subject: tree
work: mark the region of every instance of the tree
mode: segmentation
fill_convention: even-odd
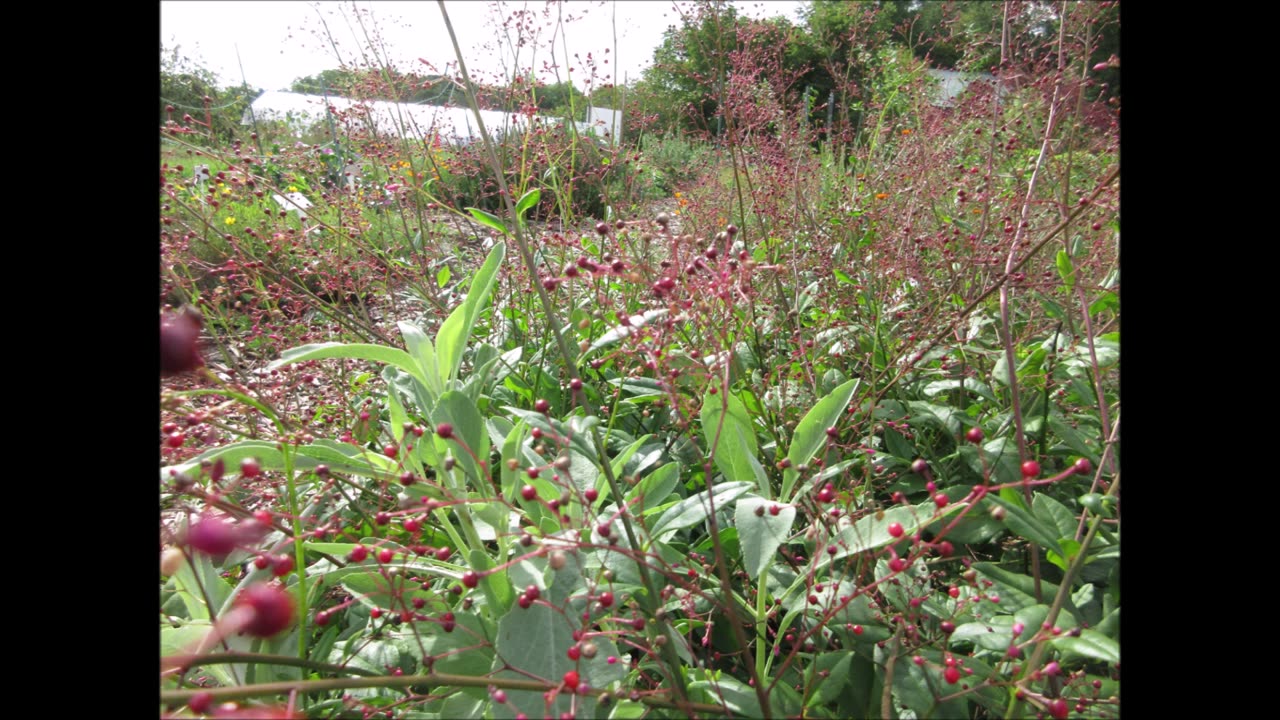
[[[223,88],[219,87],[217,76],[182,53],[179,45],[171,49],[161,48],[160,122],[162,126],[171,121],[194,128],[202,126],[217,139],[228,142],[240,129],[244,112],[250,104],[263,91],[244,84]],[[185,122],[184,118],[190,116],[191,122]]]

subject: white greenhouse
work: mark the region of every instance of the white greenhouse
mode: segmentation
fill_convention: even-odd
[[[242,118],[242,125],[252,125],[254,121],[284,121],[298,133],[325,119],[329,106],[352,122],[375,128],[379,133],[398,137],[407,136],[423,139],[437,136],[443,142],[467,144],[479,139],[480,134],[473,113],[467,108],[374,101],[360,102],[338,97],[328,97],[280,91],[266,91],[252,102]],[[621,112],[609,108],[588,108],[589,121],[575,123],[581,133],[593,133],[611,143],[615,142],[621,131]],[[481,110],[480,114],[487,129],[492,136],[499,137],[511,129],[527,125],[527,118],[519,114]],[[547,118],[551,122],[560,122],[555,118]]]

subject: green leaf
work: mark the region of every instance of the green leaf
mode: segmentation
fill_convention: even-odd
[[[441,395],[432,414],[432,419],[436,425],[447,422],[453,426],[453,438],[447,441],[436,439],[437,443],[444,442],[473,483],[473,489],[486,498],[493,496],[493,490],[488,471],[479,466],[475,458],[488,459],[490,443],[486,424],[474,402],[465,394],[459,391],[448,391]],[[459,446],[459,442],[465,445],[465,449]]]
[[[922,393],[927,397],[933,398],[942,393],[962,388],[992,402],[997,402],[996,398],[989,387],[975,378],[968,377],[961,379],[947,379],[931,382],[922,389]],[[917,411],[918,400],[907,403],[912,407],[913,411]],[[925,407],[938,407],[947,410],[953,410],[952,408],[941,406],[931,406],[925,405]]]
[[[587,352],[589,353],[610,345],[623,338],[627,337],[654,319],[666,316],[670,312],[666,309],[657,309],[647,311],[642,314],[628,317],[626,324],[621,324],[607,331],[592,343]]]
[[[698,701],[727,707],[734,715],[755,718],[760,718],[764,716],[754,689],[733,677],[721,674],[716,680],[699,680],[689,683],[688,687],[691,699],[697,698]]]
[[[828,440],[826,430],[836,425],[849,403],[860,381],[855,378],[842,384],[816,403],[797,424],[787,456],[791,465],[785,474],[780,498],[787,501],[792,499],[791,493],[799,476],[796,467],[808,464]]]
[[[1065,554],[1058,542],[1059,534],[1053,526],[1046,523],[1027,510],[1019,498],[1008,493],[1012,499],[991,494],[987,496],[990,501],[1002,507],[1005,511],[1004,524],[1016,534],[1060,555]]]
[[[466,210],[479,222],[499,232],[504,236],[510,236],[510,232],[506,225],[496,216],[481,209],[473,207],[467,207]]]
[[[1062,538],[1060,544],[1067,555],[1063,556],[1051,550],[1046,550],[1046,558],[1052,563],[1061,569],[1066,570],[1071,562],[1073,562],[1078,554],[1082,544],[1070,538]]]
[[[390,364],[403,370],[426,385],[426,380],[417,364],[409,354],[397,348],[371,344],[330,342],[304,345],[284,351],[279,359],[269,364],[266,369],[272,370],[294,363],[317,359],[339,358],[365,360]]]
[[[1075,273],[1070,256],[1065,249],[1058,251],[1055,263],[1060,277],[1069,291],[1073,289],[1075,284]]]
[[[541,194],[540,189],[534,188],[525,193],[517,202],[515,208],[516,215],[522,222],[526,212],[537,204],[540,200]]]
[[[451,278],[451,270],[447,264],[441,267],[436,276],[436,280],[438,288],[444,288]]]
[[[485,261],[474,276],[465,299],[450,315],[441,326],[436,337],[436,350],[441,381],[449,382],[456,378],[461,364],[463,352],[481,312],[488,301],[496,280],[497,273],[505,256],[506,243],[497,243],[490,252]]]
[[[1051,643],[1054,647],[1062,651],[1077,654],[1091,659],[1108,663],[1120,663],[1120,651],[1119,644],[1113,639],[1095,630],[1086,628],[1080,631],[1079,637],[1072,637],[1065,635],[1053,639]]]
[[[841,530],[831,543],[838,548],[836,555],[827,555],[817,562],[820,568],[833,561],[854,554],[875,550],[900,541],[949,515],[959,511],[964,506],[960,503],[952,504],[945,513],[940,513],[931,499],[915,506],[896,506],[862,517],[852,525]],[[901,524],[904,531],[900,539],[889,534],[889,525],[895,522]]]
[[[192,619],[206,621],[218,615],[232,593],[232,588],[204,553],[191,553],[174,576],[175,588],[187,609],[187,613]],[[211,607],[205,603],[206,596],[211,604]]]
[[[493,674],[498,678],[530,679],[529,675],[504,668],[509,664],[551,684],[559,683],[566,670],[576,669],[592,688],[606,688],[625,677],[626,669],[622,663],[608,664],[607,657],[620,655],[616,645],[607,635],[598,635],[592,639],[599,649],[596,657],[570,661],[565,652],[574,643],[573,631],[579,629],[580,614],[561,611],[569,592],[581,585],[581,568],[574,559],[557,572],[547,594],[548,603],[536,603],[526,610],[515,606],[499,620],[495,643],[496,655],[494,667],[503,671]],[[570,710],[571,703],[576,705],[579,716],[595,717],[595,695],[577,697],[561,692],[552,704],[545,704],[542,692],[508,690],[508,705],[492,704],[494,718],[511,718],[519,711],[532,717],[555,716]]]
[[[819,672],[824,671],[828,673],[825,680],[816,683],[816,690],[810,698],[807,707],[812,707],[833,702],[837,700],[849,680],[849,671],[853,657],[853,651],[823,653],[817,658],[816,665]]]
[[[632,501],[638,498],[643,498],[640,511],[643,515],[644,511],[662,504],[669,496],[679,480],[680,472],[680,466],[678,462],[672,461],[662,465],[646,476],[628,494],[628,500]]]
[[[999,609],[1006,613],[1013,613],[1023,608],[1040,604],[1035,597],[1035,580],[1029,576],[1011,571],[989,562],[972,563],[973,568],[996,584],[1000,598]],[[1059,586],[1046,580],[1041,580],[1040,587],[1042,597],[1047,599],[1055,597]],[[1077,622],[1078,609],[1068,599],[1063,606],[1064,613],[1070,616],[1069,623],[1074,626]],[[1060,615],[1058,625],[1067,626],[1066,615]]]
[[[663,541],[677,530],[692,526],[704,521],[707,517],[710,508],[709,497],[714,501],[717,510],[723,510],[731,502],[752,489],[752,483],[744,481],[722,483],[715,486],[713,495],[710,491],[704,491],[684,499],[665,512],[653,526],[651,537],[656,540]]]
[[[769,512],[768,506],[778,504],[757,496],[746,496],[739,499],[736,504],[735,521],[745,569],[753,580],[757,578],[774,558],[777,548],[788,539],[797,509],[792,505],[781,505],[777,516]]]
[[[770,496],[767,478],[756,457],[758,447],[753,424],[745,405],[735,395],[728,393],[704,394],[700,418],[706,445],[713,454],[715,465],[728,481],[754,480],[762,496]]]
[[[1057,500],[1040,492],[1035,492],[1033,499],[1032,508],[1035,516],[1053,527],[1061,538],[1072,537],[1076,530],[1077,522],[1073,512]]]

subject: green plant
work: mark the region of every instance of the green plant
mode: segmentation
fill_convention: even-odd
[[[273,145],[269,161],[247,145],[207,149],[186,136],[162,168],[163,290],[188,293],[206,317],[163,315],[161,635],[164,712],[205,713],[231,700],[252,714],[459,716],[1115,717],[1120,693],[1119,272],[1114,128],[1098,130],[1060,84],[1046,81],[1001,103],[979,96],[954,109],[933,108],[905,50],[886,50],[866,98],[864,128],[881,127],[841,146],[816,135],[812,94],[786,83],[778,29],[748,24],[723,57],[710,45],[701,59],[733,81],[717,91],[725,129],[715,145],[669,137],[647,140],[624,167],[658,169],[677,196],[674,211],[539,229],[544,217],[583,218],[584,189],[597,186],[610,207],[638,188],[608,174],[625,165],[583,136],[546,129],[454,149],[353,131],[334,146],[361,157],[361,178],[340,189],[322,189],[326,161],[309,148]],[[1089,58],[1071,31],[1045,36],[1024,29],[1010,43],[1056,43],[1059,55],[1031,52],[1025,72],[1055,78],[1035,57]],[[230,196],[189,191],[185,151],[215,156]],[[255,196],[296,187],[315,204],[305,225]],[[436,229],[462,217],[493,237],[481,251]],[[484,90],[459,62],[460,84],[474,112]],[[1093,11],[1070,5],[1061,22],[1084,28]],[[866,7],[868,27],[905,10]],[[706,171],[675,162],[686,153],[707,159]],[[216,227],[232,214],[251,228]],[[495,187],[457,190],[483,176]],[[224,256],[201,260],[213,242]]]

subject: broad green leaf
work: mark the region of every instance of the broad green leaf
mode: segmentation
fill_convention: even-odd
[[[277,369],[286,365],[316,359],[345,358],[371,361],[390,364],[403,370],[425,384],[426,380],[414,359],[406,352],[397,348],[371,344],[330,342],[304,345],[284,351],[279,359],[269,364],[267,370]]]
[[[1043,603],[1036,600],[1035,590],[1036,584],[1034,579],[1026,575],[1008,570],[990,562],[973,563],[973,568],[996,584],[996,590],[1000,599],[999,606],[1000,610],[1006,613],[1012,613],[1024,608]],[[1076,625],[1078,611],[1069,599],[1064,602],[1063,613],[1059,617],[1058,626]],[[1039,586],[1044,603],[1055,597],[1058,591],[1058,585],[1042,579]]]
[[[947,379],[931,382],[922,389],[922,393],[927,397],[933,398],[942,393],[962,388],[992,402],[998,402],[989,386],[972,377],[967,377],[962,379]],[[916,405],[918,401],[908,402],[912,407],[913,411],[917,411]],[[953,410],[949,406],[946,410]]]
[[[408,582],[405,577],[398,575],[388,575],[380,568],[366,569],[362,572],[350,574],[342,578],[340,584],[354,599],[368,607],[397,612],[401,610],[416,597],[431,603],[434,599],[432,594],[421,589],[420,584]]]
[[[784,475],[783,487],[780,497],[789,502],[792,498],[791,493],[799,477],[796,467],[808,464],[828,440],[827,429],[836,425],[849,403],[860,381],[854,378],[842,384],[816,403],[797,424],[787,456],[791,466]]]
[[[493,638],[492,622],[483,619],[476,612],[456,612],[455,617],[456,628],[447,634],[438,622],[416,622],[392,633],[393,638],[407,640],[416,648],[420,641],[424,653],[433,658],[433,670],[442,673],[478,677],[486,675],[495,663],[495,654],[491,642]],[[478,699],[488,700],[488,690],[483,687],[470,688],[460,688],[461,692]]]
[[[704,394],[700,418],[706,446],[713,454],[715,465],[728,481],[754,481],[762,496],[770,496],[767,479],[756,457],[758,446],[753,422],[741,400],[731,393]]]
[[[481,209],[473,207],[467,207],[466,210],[479,222],[499,232],[504,236],[509,236],[511,233],[505,224],[496,216]]]
[[[1010,497],[1003,497],[992,494],[987,496],[990,501],[1002,507],[1005,511],[1004,524],[1016,534],[1060,555],[1065,554],[1058,542],[1060,536],[1056,529],[1038,518],[1026,509],[1021,500],[1009,492],[1003,492],[999,495],[1006,495]]]
[[[516,216],[522,220],[526,212],[537,204],[540,200],[541,194],[540,189],[534,188],[525,193],[518,201],[515,206],[515,210]]]
[[[465,299],[442,324],[437,334],[435,343],[441,381],[449,382],[456,378],[461,364],[463,352],[481,312],[489,300],[500,267],[505,256],[506,245],[498,242],[492,249],[481,267],[476,271]]]
[[[717,511],[726,509],[728,504],[752,489],[752,483],[745,481],[719,483],[715,486],[714,493],[704,491],[684,499],[666,511],[653,526],[651,537],[659,541],[663,541],[677,530],[695,525],[706,520],[710,509],[709,496],[713,500]]]
[[[896,701],[915,713],[917,718],[970,718],[967,695],[949,693],[943,688],[949,688],[942,676],[944,666],[942,652],[930,649],[920,649],[918,653],[926,658],[925,665],[917,665],[907,656],[898,658],[892,682],[893,694]],[[941,701],[944,696],[951,699]]]
[[[1081,630],[1079,637],[1072,637],[1065,635],[1055,638],[1051,642],[1054,647],[1062,651],[1077,654],[1095,660],[1108,663],[1120,663],[1120,648],[1118,642],[1098,631],[1086,628]]]
[[[645,716],[649,711],[648,706],[638,702],[632,702],[628,700],[616,701],[608,717],[611,720],[634,720]]]
[[[436,280],[438,288],[445,288],[451,277],[451,270],[447,264],[442,266],[436,275]]]
[[[938,429],[952,435],[959,435],[965,423],[970,422],[968,416],[961,410],[947,406],[920,401],[909,401],[908,405],[913,415],[910,419],[911,424],[929,423]],[[981,385],[989,394],[990,390],[985,385]]]
[[[469,554],[470,568],[483,575],[480,585],[483,593],[494,615],[501,615],[510,610],[515,600],[515,593],[507,572],[489,572],[494,566],[493,562],[484,548],[472,549]]]
[[[790,536],[790,529],[796,514],[796,508],[792,505],[782,505],[757,496],[744,496],[736,502],[735,522],[745,568],[752,579],[757,578],[774,558],[776,550]],[[780,506],[777,515],[771,514],[769,506]]]
[[[929,500],[916,506],[895,506],[860,518],[852,525],[841,530],[831,543],[838,548],[835,555],[827,555],[818,561],[819,568],[828,565],[832,561],[854,554],[875,550],[900,541],[958,511],[963,506],[959,503],[952,504],[944,514],[939,512],[933,501]],[[901,524],[904,531],[900,539],[889,534],[889,525],[895,522]]]
[[[489,472],[478,465],[476,457],[488,462],[489,448],[489,438],[485,422],[474,402],[465,393],[450,390],[441,395],[431,418],[437,426],[447,423],[453,427],[453,438],[446,440],[436,439],[437,443],[444,442],[461,467],[465,469],[468,477],[474,484],[472,488],[484,497],[492,497],[493,489],[489,479]]]
[[[232,588],[205,554],[196,552],[189,555],[174,576],[175,588],[187,609],[188,615],[195,620],[208,620],[219,615],[223,607],[231,595]],[[211,605],[206,605],[206,597]]]
[[[623,338],[627,337],[654,319],[666,316],[670,312],[666,309],[656,309],[647,311],[642,314],[628,317],[625,324],[620,324],[604,333],[590,345],[587,354],[612,344]]]
[[[1054,434],[1059,438],[1073,451],[1087,458],[1096,465],[1099,459],[1098,453],[1074,427],[1056,412],[1049,415],[1049,425]]]
[[[830,652],[820,655],[816,661],[817,671],[827,671],[826,679],[816,683],[816,690],[809,699],[808,707],[835,702],[844,689],[849,680],[849,671],[853,657],[853,651]]]
[[[397,323],[408,352],[417,361],[420,372],[416,377],[425,379],[427,387],[435,397],[442,391],[442,384],[437,380],[440,376],[435,349],[431,341],[419,327],[410,323],[402,321]],[[430,408],[423,408],[424,412]]]
[[[1035,516],[1054,528],[1060,538],[1072,537],[1077,527],[1077,521],[1072,511],[1055,499],[1040,492],[1036,492],[1033,497],[1032,508]]]
[[[1082,544],[1070,538],[1063,538],[1059,542],[1066,554],[1065,556],[1060,555],[1052,550],[1046,550],[1046,559],[1061,569],[1066,570],[1071,562],[1073,562],[1078,554]]]
[[[658,506],[666,500],[678,482],[680,474],[680,463],[672,461],[665,463],[643,478],[628,494],[628,501],[638,498],[643,498],[640,512],[643,514],[645,510]]]
[[[1075,271],[1070,256],[1067,251],[1064,249],[1058,251],[1055,262],[1058,273],[1064,284],[1069,291],[1073,289],[1075,285]]]
[[[505,669],[508,664],[551,684],[558,683],[566,670],[575,669],[592,688],[606,688],[625,677],[626,669],[622,663],[608,664],[607,657],[620,655],[615,643],[605,634],[592,638],[599,651],[595,658],[582,657],[576,662],[567,659],[566,650],[574,644],[573,631],[580,628],[580,614],[561,612],[568,592],[581,586],[581,569],[575,558],[557,572],[546,595],[549,604],[557,605],[555,610],[546,603],[536,603],[527,609],[514,607],[499,620],[495,643],[496,655],[494,662],[495,677],[529,679],[529,675]],[[510,718],[520,711],[531,717],[555,716],[568,711],[575,700],[579,716],[596,717],[595,695],[575,698],[572,694],[560,693],[553,704],[547,705],[541,692],[508,690],[508,704],[492,704],[494,718]]]
[[[722,674],[715,680],[699,680],[689,683],[688,688],[691,698],[695,698],[699,701],[726,707],[736,716],[755,718],[764,718],[755,690],[732,676]]]

